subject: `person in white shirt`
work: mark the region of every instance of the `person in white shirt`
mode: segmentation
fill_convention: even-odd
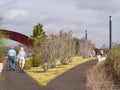
[[[23,47],[21,47],[19,52],[18,53],[17,57],[19,61],[19,65],[21,70],[23,70],[26,58],[26,52],[25,52]]]

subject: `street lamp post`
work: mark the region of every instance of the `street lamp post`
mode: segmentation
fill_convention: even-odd
[[[112,23],[111,16],[109,16],[109,49],[111,49],[112,43]]]

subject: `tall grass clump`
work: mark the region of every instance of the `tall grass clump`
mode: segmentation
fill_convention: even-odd
[[[113,48],[108,52],[107,57],[105,61],[101,62],[94,67],[88,71],[87,76],[87,86],[91,88],[93,89],[91,90],[120,90],[120,50],[116,48]]]
[[[105,64],[106,72],[109,77],[111,75],[114,81],[114,82],[117,86],[120,85],[120,50],[119,50],[115,48],[113,48],[108,54]]]
[[[109,78],[106,74],[106,72],[103,65],[102,64],[98,64],[100,65],[97,65],[92,68],[88,70],[87,75],[87,85],[86,83],[87,87],[91,88],[91,90],[114,90],[114,84],[112,79],[110,75]]]

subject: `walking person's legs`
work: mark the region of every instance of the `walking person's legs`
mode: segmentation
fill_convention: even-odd
[[[21,65],[22,70],[23,70],[25,62],[25,60],[22,60],[22,67]]]
[[[9,57],[9,68],[11,72],[12,69],[12,57]]]
[[[15,66],[15,62],[13,57],[12,62],[12,69],[14,72],[15,68],[14,70]]]
[[[9,59],[9,66],[10,72],[12,69],[12,61],[13,60]]]
[[[9,65],[10,71],[13,70],[14,71],[15,64],[14,63],[14,57],[9,57]]]
[[[21,70],[22,68],[21,69],[22,66],[22,62],[20,58],[19,62],[19,66]]]
[[[25,62],[25,60],[21,59],[20,58],[19,65],[21,70],[23,70]]]

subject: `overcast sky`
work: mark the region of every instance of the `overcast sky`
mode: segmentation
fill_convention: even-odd
[[[88,39],[92,41],[92,43],[94,43],[96,47],[101,47],[103,44],[108,45],[109,43],[109,16],[112,16],[112,41],[120,43],[120,34],[119,36],[120,30],[120,0],[0,0],[0,16],[4,18],[3,20],[4,24],[3,25],[4,29],[6,29],[19,32],[29,36],[32,35],[33,27],[39,23],[43,24],[43,27],[47,35],[48,34],[55,34],[59,33],[60,30],[63,30],[67,32],[70,31],[72,31],[74,36],[80,38],[80,39],[84,37],[86,29],[88,33]]]

